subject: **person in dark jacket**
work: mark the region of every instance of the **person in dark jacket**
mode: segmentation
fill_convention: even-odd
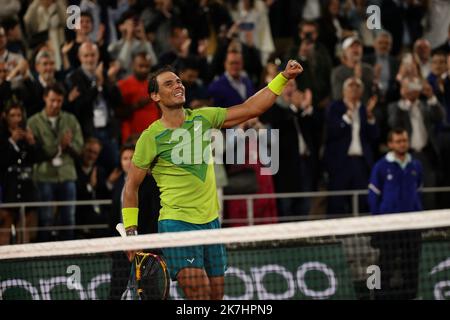
[[[139,234],[158,233],[158,220],[160,208],[159,193],[156,183],[151,175],[147,175],[139,189],[139,214],[138,218],[139,228]],[[130,144],[124,144],[120,151],[120,160],[122,173],[114,184],[112,195],[112,207],[109,216],[108,225],[109,223],[109,236],[117,236],[116,225],[122,221],[122,214],[121,214],[123,195],[123,189],[128,171],[134,151],[134,145]],[[112,273],[110,295],[110,299],[115,300],[119,300],[126,288],[130,269],[130,262],[124,252],[116,252],[112,254]],[[157,254],[160,252],[152,252]]]
[[[371,174],[368,199],[371,213],[375,215],[405,212],[422,211],[422,203],[419,189],[423,183],[423,170],[420,161],[414,158],[408,153],[409,145],[408,132],[402,128],[390,130],[388,137],[388,145],[391,151],[383,158],[376,163]],[[415,299],[418,287],[418,271],[421,236],[419,231],[412,230],[402,231],[378,233],[372,236],[372,245],[380,250],[379,265],[381,272],[381,289],[375,292],[376,299]],[[401,273],[401,282],[395,285],[392,279],[394,274]]]
[[[109,77],[105,77],[103,70],[103,63],[99,63],[99,51],[96,44],[89,42],[84,42],[79,49],[79,57],[81,62],[81,66],[66,77],[66,84],[70,92],[68,99],[67,110],[75,115],[82,128],[84,138],[94,137],[98,139],[102,142],[103,146],[99,161],[104,164],[108,173],[117,166],[118,152],[118,137],[119,129],[114,112],[119,106],[122,100],[120,92],[117,86],[110,81]]]
[[[375,96],[370,99],[366,106],[361,102],[364,86],[360,79],[351,77],[345,81],[343,87],[343,100],[334,101],[329,107],[326,118],[326,141],[324,157],[324,163],[329,176],[328,189],[332,191],[367,188],[370,169],[373,164],[373,144],[378,141],[379,131],[373,111],[377,101]],[[347,214],[351,212],[349,199],[345,197],[330,197],[328,203],[328,214]],[[364,205],[367,201],[362,201],[360,211],[364,212]]]
[[[40,147],[37,143],[31,130],[25,127],[25,111],[23,107],[16,103],[11,103],[5,108],[2,124],[0,128],[0,185],[3,192],[3,202],[29,202],[38,201],[36,186],[32,180],[33,164],[41,160],[43,152],[40,152]],[[35,208],[27,207],[25,223],[27,227],[37,227],[37,217]],[[28,231],[23,238],[17,239],[21,242],[27,242],[35,240],[36,232]],[[18,215],[18,208],[13,209],[6,209],[13,218],[14,223],[21,225]]]

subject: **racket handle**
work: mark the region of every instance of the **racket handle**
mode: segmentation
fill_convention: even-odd
[[[118,231],[121,236],[121,237],[125,237],[127,236],[125,228],[123,224],[124,223],[118,223],[116,226],[116,230]]]

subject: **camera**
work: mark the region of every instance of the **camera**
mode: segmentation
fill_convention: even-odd
[[[253,30],[255,26],[254,23],[250,22],[243,22],[239,24],[239,26],[240,30],[245,31],[249,31]]]

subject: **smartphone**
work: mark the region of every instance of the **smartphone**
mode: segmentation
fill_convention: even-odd
[[[254,29],[255,25],[253,22],[244,22],[240,23],[239,27],[241,31],[252,31]]]

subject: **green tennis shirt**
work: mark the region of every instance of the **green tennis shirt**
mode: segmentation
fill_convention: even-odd
[[[211,129],[220,129],[226,118],[227,109],[214,107],[204,107],[195,110],[183,109],[185,113],[185,120],[181,127],[176,129],[165,128],[160,120],[155,121],[140,135],[132,160],[135,166],[146,170],[150,169],[160,190],[161,208],[159,220],[174,219],[196,224],[203,224],[211,222],[218,217],[219,207],[211,147]]]

